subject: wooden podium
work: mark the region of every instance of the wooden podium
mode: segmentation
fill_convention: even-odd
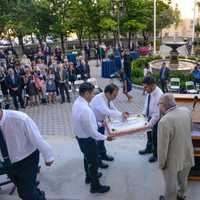
[[[194,148],[195,165],[191,170],[189,177],[189,180],[200,180],[200,95],[198,94],[173,94],[174,97],[176,101],[177,105],[189,107],[188,108],[191,110],[192,116],[193,129],[192,134],[192,140]]]

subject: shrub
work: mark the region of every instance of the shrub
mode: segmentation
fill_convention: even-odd
[[[144,78],[144,73],[142,68],[132,68],[132,70],[131,74],[133,79],[136,78],[141,78],[139,77]]]
[[[193,60],[195,60],[196,62],[197,58],[196,56],[189,56],[188,59]]]

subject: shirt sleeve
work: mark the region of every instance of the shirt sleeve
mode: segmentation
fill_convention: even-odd
[[[44,139],[41,135],[39,130],[35,123],[31,118],[27,117],[25,122],[25,126],[26,134],[29,139],[33,145],[33,146],[39,150],[43,157],[45,161],[46,162],[50,162],[54,160],[54,157],[53,152],[51,147]]]
[[[85,112],[83,117],[81,117],[81,120],[82,126],[84,130],[88,135],[89,133],[89,136],[98,141],[99,140],[106,140],[107,138],[107,136],[106,135],[102,135],[102,134],[98,132],[97,128],[97,124],[93,124],[95,123],[93,119],[92,121],[92,117],[90,113],[89,112]]]
[[[158,161],[160,169],[164,169],[165,168],[167,163],[168,151],[170,139],[170,131],[169,127],[167,127],[160,121],[158,125]]]
[[[108,107],[105,102],[103,102],[99,103],[97,106],[96,104],[96,108],[98,111],[99,112],[103,115],[105,115],[111,117],[117,117],[122,115],[122,111],[121,113],[114,105],[113,102],[110,102],[110,106],[111,108]]]

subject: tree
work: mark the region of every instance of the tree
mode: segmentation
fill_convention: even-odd
[[[16,0],[14,1],[9,1],[9,12],[7,15],[7,21],[5,26],[4,31],[12,30],[13,36],[14,36],[18,37],[20,46],[21,46],[22,50],[23,53],[24,51],[23,37],[27,34],[31,34],[33,29],[31,25],[32,23],[31,19],[30,14],[32,11],[33,4],[33,0]]]
[[[51,25],[50,30],[52,34],[58,37],[60,37],[61,41],[62,52],[65,53],[65,48],[64,39],[67,34],[70,30],[69,31],[69,26],[70,16],[69,11],[70,1],[66,0],[48,0],[50,4],[50,11],[54,17],[54,21]]]

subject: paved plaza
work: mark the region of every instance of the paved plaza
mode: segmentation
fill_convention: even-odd
[[[43,105],[31,108],[25,110],[34,120],[40,128],[41,132],[47,140],[52,146],[55,153],[55,164],[50,168],[45,167],[41,158],[42,167],[39,176],[40,184],[40,188],[46,191],[47,200],[157,200],[160,194],[162,194],[164,190],[164,183],[162,175],[158,168],[157,163],[153,164],[148,163],[149,156],[139,156],[137,151],[143,148],[146,141],[146,136],[142,133],[130,136],[126,136],[106,143],[108,152],[115,157],[115,161],[109,164],[109,168],[105,170],[100,170],[104,173],[100,181],[104,184],[107,184],[111,186],[111,191],[106,194],[89,194],[89,186],[84,184],[83,159],[75,139],[72,132],[71,121],[71,111],[72,103],[58,104],[52,105]],[[115,102],[116,106],[122,111],[125,111],[137,113],[141,112],[144,104],[144,97],[141,90],[133,89],[132,94],[134,98],[132,103],[128,103],[126,98],[121,91],[119,96]],[[90,63],[93,77],[96,77],[101,88],[104,88],[105,85],[112,81],[118,85],[122,84],[119,81],[100,78],[101,67],[96,67],[96,62],[92,61]],[[190,182],[188,194],[189,200],[199,200],[200,182]],[[0,200],[17,200],[17,194],[10,196],[8,194],[12,186],[11,184],[0,189]],[[4,178],[5,177],[1,177],[0,180]]]

